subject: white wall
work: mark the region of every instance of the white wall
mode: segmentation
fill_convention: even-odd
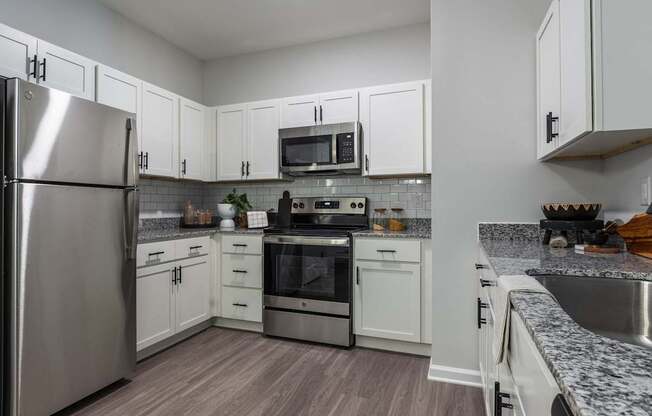
[[[430,74],[429,44],[430,39],[428,23],[405,27],[261,52],[218,59],[207,63],[204,70],[205,104],[218,105],[344,89],[429,78]]]
[[[116,13],[92,0],[0,0],[0,22],[95,60],[184,96],[201,102],[203,98],[202,89],[202,62],[176,47],[154,34],[138,26]]]
[[[588,201],[600,198],[602,186],[602,161],[582,162],[542,163],[536,162],[535,137],[535,35],[550,0],[498,0],[487,2],[468,0],[433,0],[431,4],[433,109],[433,173],[432,177],[433,257],[433,337],[432,364],[468,369],[478,369],[475,317],[476,277],[474,268],[477,236],[477,223],[483,221],[538,221],[542,216],[539,206],[544,201],[567,200]]]
[[[615,217],[627,221],[633,214],[644,212],[648,208],[641,205],[641,183],[642,179],[652,176],[652,146],[645,146],[609,159],[605,160],[605,181],[603,185],[606,191],[605,199],[606,205],[611,213],[610,217]]]

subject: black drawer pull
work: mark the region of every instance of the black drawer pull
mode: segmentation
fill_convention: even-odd
[[[247,244],[232,244],[232,246],[237,247],[247,247]]]
[[[202,248],[204,246],[200,245],[198,246],[193,246],[189,247],[189,250],[193,250]]]
[[[492,281],[484,279],[480,279],[480,281],[481,287],[494,286],[496,286],[496,283]]]
[[[238,303],[234,303],[231,305],[238,307],[248,307],[248,305],[246,304]]]
[[[377,252],[382,253],[396,253],[396,250],[386,250],[378,249]]]
[[[149,253],[148,255],[149,257],[161,255],[165,253],[164,251],[160,251],[158,252]]]
[[[476,263],[475,262],[475,267],[477,270],[482,269],[489,269],[489,266],[484,264]]]
[[[231,270],[235,273],[240,273],[244,274],[249,273],[245,270],[239,270],[235,269],[237,270]]]
[[[481,302],[481,298],[477,298],[477,325],[479,330],[482,326],[482,325],[487,323],[486,317],[485,319],[484,317],[483,319],[481,310],[487,308],[488,304]]]

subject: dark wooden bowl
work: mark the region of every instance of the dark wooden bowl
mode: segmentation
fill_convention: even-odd
[[[586,221],[595,220],[601,209],[601,204],[595,203],[547,203],[542,205],[542,210],[546,218],[550,220],[581,221]]]

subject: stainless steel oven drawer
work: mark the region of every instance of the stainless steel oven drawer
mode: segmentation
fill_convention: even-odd
[[[325,343],[342,346],[349,346],[353,345],[353,336],[351,330],[351,322],[349,318],[344,318],[284,311],[265,309],[263,312],[263,333],[266,335],[290,338],[308,341]]]

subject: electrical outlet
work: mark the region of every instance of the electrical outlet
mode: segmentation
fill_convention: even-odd
[[[641,179],[641,206],[649,206],[652,202],[652,178],[650,176]]]

